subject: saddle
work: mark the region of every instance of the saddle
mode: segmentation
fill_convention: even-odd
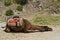
[[[10,18],[7,22],[9,26],[21,26],[22,24],[22,18],[19,18],[19,20],[16,20],[12,18]]]

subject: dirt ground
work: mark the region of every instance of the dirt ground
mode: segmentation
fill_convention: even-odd
[[[5,26],[5,23],[0,23],[0,40],[60,40],[60,25],[52,25],[54,26],[49,25],[47,25],[53,29],[53,31],[45,32],[40,32],[28,33],[7,33],[2,30],[5,30],[1,27]]]

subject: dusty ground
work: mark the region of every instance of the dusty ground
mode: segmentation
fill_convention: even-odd
[[[2,30],[5,30],[1,28],[2,25],[2,27],[6,24],[4,23],[0,23],[0,40],[60,40],[60,26],[58,25],[59,26],[54,25],[52,26],[50,25],[48,26],[53,28],[53,31],[49,32],[40,32],[28,33],[7,33]]]

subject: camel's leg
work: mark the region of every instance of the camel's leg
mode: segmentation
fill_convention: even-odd
[[[41,32],[50,31],[52,31],[52,28],[50,28],[47,26],[42,26],[34,25],[32,28],[32,30],[37,30]]]
[[[45,28],[41,27],[36,25],[35,27],[34,25],[34,30],[39,30],[37,31],[44,32],[45,30]]]
[[[46,30],[44,28],[40,28],[38,29],[40,32],[44,32]]]
[[[37,26],[41,29],[38,30],[42,32],[47,31],[52,31],[52,28],[50,28],[47,26]]]
[[[47,28],[44,30],[48,31],[52,31],[52,28]]]
[[[22,29],[24,33],[29,33],[28,28],[26,26]]]
[[[28,28],[29,26],[27,25],[30,25],[28,21],[25,19],[24,19],[22,23],[22,28],[23,26],[22,32],[27,33],[29,33]]]
[[[22,31],[25,33],[29,33],[29,31],[25,29]]]

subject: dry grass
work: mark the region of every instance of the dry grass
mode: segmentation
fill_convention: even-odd
[[[56,25],[60,24],[60,16],[39,16],[41,17],[37,17],[32,20],[33,23],[38,24],[50,24],[48,25],[52,24]]]

